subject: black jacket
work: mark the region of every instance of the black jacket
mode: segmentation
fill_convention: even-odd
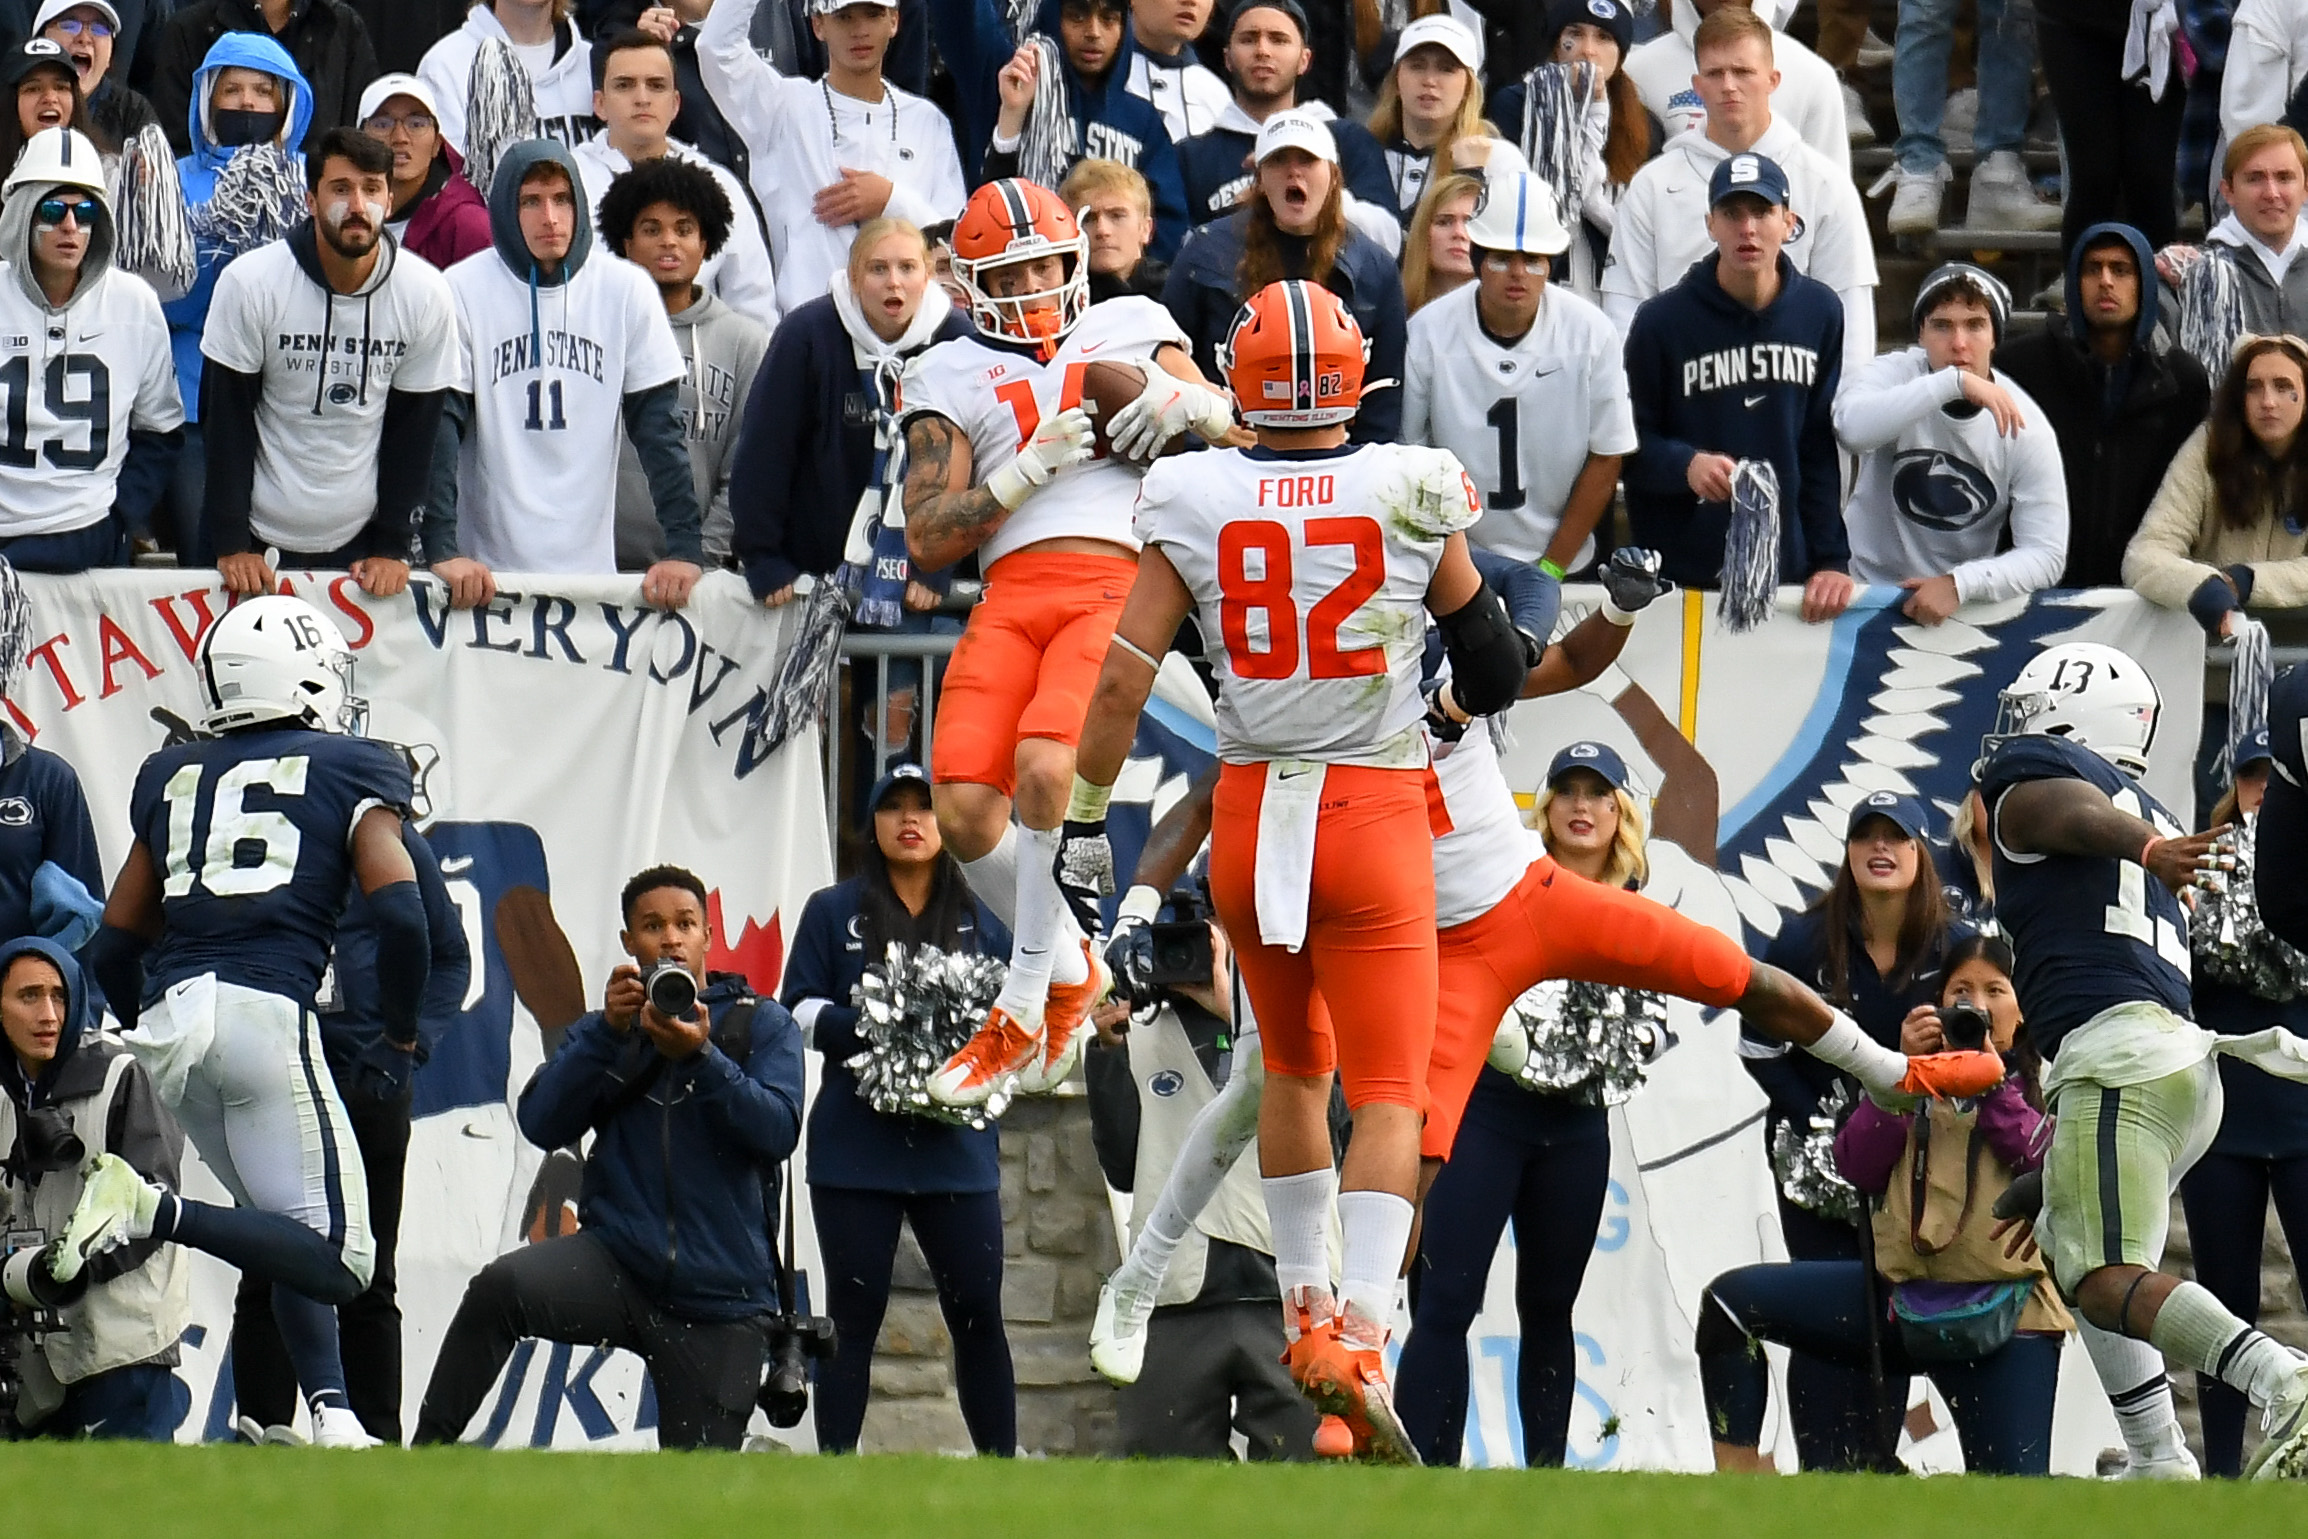
[[[313,112],[301,149],[309,151],[326,129],[353,124],[362,90],[379,74],[375,53],[361,15],[343,0],[294,0],[286,25],[276,34],[266,25],[259,0],[193,0],[169,18],[161,37],[159,60],[148,94],[173,147],[180,156],[190,153],[189,114],[191,85],[210,47],[227,32],[240,31],[271,35],[294,59],[313,93]]]
[[[2201,366],[2181,349],[2157,352],[2158,287],[2146,238],[2127,225],[2095,224],[2081,234],[2068,260],[2066,319],[1997,350],[1995,362],[2041,408],[2060,445],[2070,513],[2069,555],[2058,586],[2069,588],[2122,586],[2121,561],[2176,452],[2207,414],[2212,388]],[[2110,235],[2130,245],[2144,279],[2133,347],[2123,364],[2113,371],[2092,352],[2080,298],[2078,275],[2083,252]]]
[[[460,27],[470,6],[469,0],[349,0],[362,17],[375,52],[378,73],[415,73],[424,54],[434,43]]]

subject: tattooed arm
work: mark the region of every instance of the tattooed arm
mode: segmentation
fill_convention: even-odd
[[[903,496],[908,551],[920,571],[937,571],[954,564],[989,539],[1010,514],[985,484],[974,484],[974,461],[971,446],[963,430],[949,419],[934,415],[916,416],[906,427],[906,469]]]

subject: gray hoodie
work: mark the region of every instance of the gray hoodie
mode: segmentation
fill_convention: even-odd
[[[703,510],[703,543],[707,566],[725,565],[731,551],[733,522],[728,490],[738,431],[748,393],[768,346],[769,331],[704,288],[686,309],[668,316],[684,360],[678,411],[699,507]],[[620,570],[643,570],[666,555],[665,534],[657,518],[649,484],[630,436],[620,438],[616,535],[617,560]]]

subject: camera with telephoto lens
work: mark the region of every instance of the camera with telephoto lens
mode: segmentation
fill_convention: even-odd
[[[1206,919],[1195,919],[1155,923],[1149,926],[1152,960],[1148,981],[1155,986],[1181,986],[1208,989],[1213,982],[1214,958],[1211,930]]]
[[[1938,1013],[1946,1051],[1980,1051],[1985,1049],[1992,1023],[1988,1012],[1966,1000],[1940,1007]]]
[[[836,1332],[833,1320],[808,1314],[806,1292],[802,1292],[800,1311],[776,1313],[765,1318],[765,1373],[755,1401],[773,1427],[788,1428],[797,1425],[807,1411],[811,1360],[832,1356],[836,1345]]]
[[[700,992],[699,979],[678,962],[668,959],[659,961],[644,971],[642,980],[648,1004],[669,1021],[688,1021],[695,1010]]]
[[[65,1324],[57,1307],[27,1307],[10,1299],[0,1299],[0,1441],[16,1441],[26,1436],[17,1416],[24,1385],[21,1364],[25,1352],[36,1349],[37,1337],[63,1332]],[[21,1252],[29,1250],[34,1266],[46,1265],[38,1256],[45,1242],[36,1232],[26,1235],[11,1232],[0,1236],[0,1270]]]
[[[77,1168],[87,1159],[87,1151],[68,1114],[54,1106],[41,1106],[21,1116],[23,1154],[33,1176]]]

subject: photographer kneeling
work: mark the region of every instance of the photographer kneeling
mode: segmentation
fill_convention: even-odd
[[[1864,1367],[1877,1349],[1886,1378],[1929,1374],[1949,1404],[1969,1472],[2047,1475],[2060,1346],[2072,1326],[2032,1242],[2000,1239],[1992,1206],[2016,1177],[2041,1168],[2051,1132],[2033,1083],[2037,1060],[2027,1048],[2012,1052],[2021,1023],[2009,947],[1999,938],[1973,935],[1950,946],[1939,1006],[1917,1006],[1902,1024],[1902,1048],[1914,1054],[1960,1045],[1966,1032],[1983,1034],[2014,1068],[2000,1086],[1975,1102],[1930,1102],[1900,1113],[1863,1099],[1835,1138],[1836,1163],[1845,1180],[1874,1199],[1874,1279],[1859,1261],[1804,1261],[1743,1267],[1719,1276],[1706,1290],[1696,1344],[1718,1469],[1768,1469],[1758,1452],[1769,1380],[1762,1344],[1771,1341],[1832,1361]]]
[[[26,937],[0,947],[0,1022],[9,1049],[0,1065],[8,1093],[0,1103],[0,1230],[5,1230],[5,1321],[0,1323],[0,1349],[13,1365],[0,1418],[38,1436],[169,1440],[190,1405],[190,1394],[174,1376],[178,1339],[190,1322],[186,1273],[180,1248],[148,1237],[57,1266],[83,1187],[82,1170],[90,1154],[117,1154],[145,1179],[175,1188],[184,1136],[160,1102],[146,1071],[118,1040],[97,1034],[87,986],[71,954],[47,940]],[[75,1273],[69,1282],[57,1282],[58,1270]]]
[[[595,1132],[579,1199],[580,1232],[520,1248],[495,1260],[471,1281],[442,1345],[415,1432],[418,1445],[459,1439],[520,1338],[609,1345],[639,1354],[654,1379],[662,1448],[740,1448],[761,1381],[764,1340],[760,1320],[777,1309],[767,1194],[797,1144],[804,1090],[800,1035],[790,1016],[772,1000],[755,998],[743,977],[717,973],[699,990],[711,939],[702,881],[683,869],[662,865],[631,878],[621,896],[623,946],[636,962],[613,970],[602,1009],[579,1020],[518,1098],[522,1134],[544,1150],[564,1148]],[[670,995],[691,992],[686,1011]]]

